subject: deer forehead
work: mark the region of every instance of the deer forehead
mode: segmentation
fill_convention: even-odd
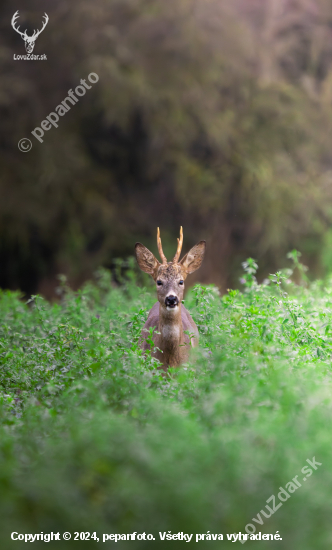
[[[164,281],[169,283],[179,278],[184,278],[185,276],[184,272],[182,268],[179,264],[174,264],[171,262],[166,265],[162,265],[158,268],[157,277],[163,279]]]

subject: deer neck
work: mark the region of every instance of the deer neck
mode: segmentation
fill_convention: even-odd
[[[160,348],[163,352],[163,360],[167,362],[171,366],[177,366],[180,361],[180,352],[181,348],[179,346],[184,342],[184,336],[181,313],[181,303],[176,309],[166,309],[160,305],[159,310],[159,318]]]

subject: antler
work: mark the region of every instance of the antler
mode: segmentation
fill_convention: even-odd
[[[158,226],[157,231],[157,240],[158,250],[163,264],[167,264],[167,260],[163,252],[160,235],[160,231]]]
[[[42,31],[44,30],[49,20],[48,14],[44,13],[45,21],[43,22],[43,26],[41,30],[38,31],[34,30],[33,38],[37,38]]]
[[[17,32],[24,38],[28,35],[26,35],[27,30],[23,31],[25,32],[23,33],[20,31],[19,30],[20,26],[19,25],[16,29],[16,22],[19,17],[19,11],[17,10],[13,16],[11,22],[11,24],[14,30]]]
[[[179,259],[181,253],[183,242],[183,229],[181,225],[180,230],[180,238],[177,239],[178,243],[177,250],[173,260],[173,263],[177,263]]]

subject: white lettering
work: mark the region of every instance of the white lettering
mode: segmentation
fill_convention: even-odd
[[[44,132],[41,128],[37,127],[32,132],[31,131],[32,135],[42,143],[44,141],[40,138],[44,135]],[[40,132],[40,135],[38,135],[38,132]]]

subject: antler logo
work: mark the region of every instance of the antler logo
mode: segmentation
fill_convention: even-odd
[[[20,34],[25,43],[25,48],[27,53],[30,54],[33,52],[36,40],[40,34],[45,28],[49,20],[49,16],[45,13],[43,17],[45,18],[43,22],[43,26],[41,30],[35,30],[32,36],[27,36],[27,29],[23,33],[18,29],[21,28],[16,26],[17,19],[19,18],[19,11],[16,11],[11,20],[11,24],[14,30]]]

